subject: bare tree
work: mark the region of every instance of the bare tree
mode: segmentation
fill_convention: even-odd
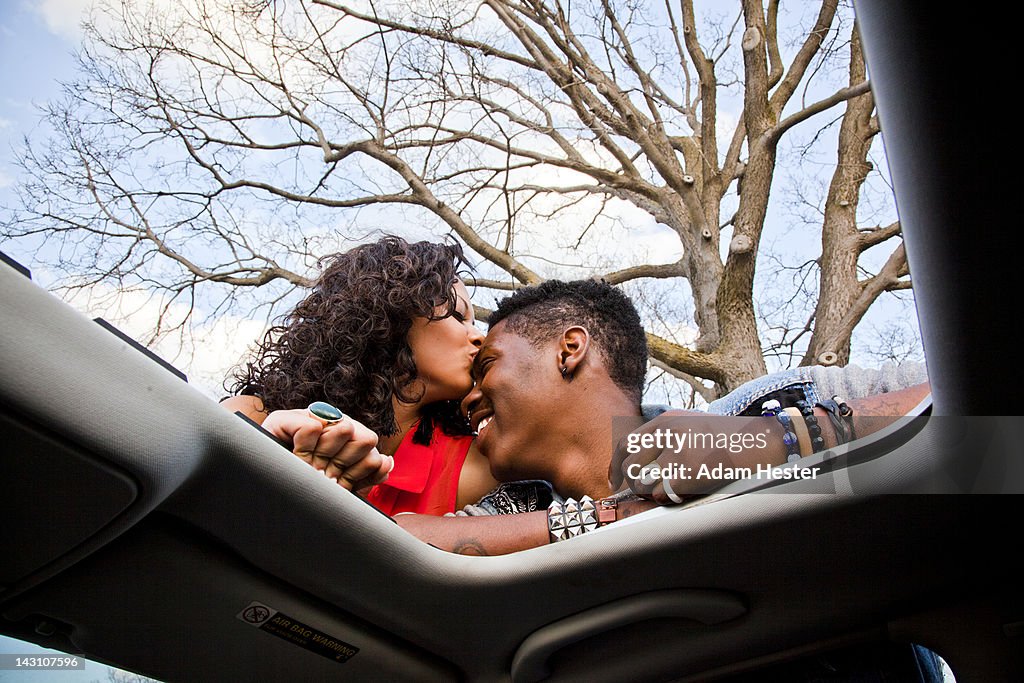
[[[225,285],[214,311],[238,307],[241,288],[273,285],[275,301],[290,287],[308,287],[311,260],[339,245],[339,234],[354,240],[399,221],[451,234],[483,259],[476,286],[501,292],[550,277],[593,276],[618,284],[648,279],[687,282],[697,335],[688,343],[650,332],[651,360],[707,398],[766,371],[754,295],[755,272],[782,139],[824,111],[839,117],[838,149],[821,216],[813,314],[781,335],[809,363],[846,363],[853,329],[882,293],[910,287],[898,223],[866,227],[856,222],[862,186],[872,167],[867,158],[879,129],[854,21],[837,0],[823,0],[808,19],[792,15],[784,31],[779,1],[742,0],[732,16],[698,18],[692,0],[641,3],[634,0],[367,2],[358,7],[336,0],[291,3],[268,0],[196,0],[158,13],[125,0],[93,19],[81,57],[81,76],[47,112],[55,133],[49,148],[27,147],[21,161],[32,180],[20,189],[24,207],[3,219],[4,236],[49,241],[71,286],[109,282],[164,291],[192,306],[207,283]],[[672,236],[669,254],[638,254],[630,240],[659,228]],[[868,247],[896,243],[880,272],[866,273],[861,257]],[[723,112],[736,112],[736,124],[722,140]]]

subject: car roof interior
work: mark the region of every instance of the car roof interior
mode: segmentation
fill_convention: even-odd
[[[1020,533],[1008,528],[1021,516],[1017,496],[953,495],[1021,486],[1021,431],[1014,421],[986,417],[1018,412],[1021,372],[1007,367],[1019,355],[1016,316],[999,293],[1016,291],[1013,268],[994,261],[1016,254],[998,211],[1007,203],[998,191],[996,118],[968,98],[991,98],[1008,84],[987,65],[962,78],[964,56],[949,49],[953,34],[998,42],[993,33],[1010,34],[998,17],[939,11],[933,3],[856,2],[910,263],[932,389],[931,401],[912,418],[835,459],[826,475],[746,493],[737,485],[697,505],[663,508],[571,541],[499,557],[466,557],[447,553],[414,539],[385,516],[289,455],[265,434],[223,409],[131,342],[42,290],[12,264],[0,264],[0,421],[7,446],[0,462],[0,504],[5,526],[0,543],[0,628],[2,634],[170,681],[213,680],[710,680],[768,671],[773,664],[851,647],[894,642],[917,642],[941,654],[961,681],[1021,681],[1024,622]],[[274,614],[280,633],[268,633],[265,620]]]

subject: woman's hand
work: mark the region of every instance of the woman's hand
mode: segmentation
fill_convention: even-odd
[[[294,454],[348,490],[356,490],[384,482],[394,466],[393,457],[379,453],[376,447],[378,438],[375,432],[347,415],[335,423],[328,423],[314,416],[306,409],[272,411],[262,423],[262,427],[284,443],[289,444]]]

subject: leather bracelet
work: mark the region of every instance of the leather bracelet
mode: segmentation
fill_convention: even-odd
[[[825,445],[820,426],[817,418],[814,414],[814,410],[808,401],[802,400],[797,400],[795,405],[802,415],[809,434],[812,453],[817,453],[823,450]]]
[[[562,503],[554,501],[548,506],[548,519],[549,539],[551,543],[565,540],[596,529],[599,525],[596,508],[593,499],[588,496],[583,496],[578,503],[574,498],[568,498]]]
[[[595,504],[591,497],[584,495],[579,502],[572,498],[568,498],[562,504],[554,500],[548,507],[549,542],[553,543],[577,536],[617,521],[617,513],[619,498],[613,496],[602,499]]]
[[[812,453],[810,435],[800,410],[794,407],[790,407],[783,410],[791,419],[794,431],[797,435],[799,448],[800,456],[804,457]]]
[[[834,396],[830,399],[819,401],[816,405],[825,410],[834,429],[836,436],[837,444],[841,445],[856,439],[853,424],[853,410],[838,396]]]
[[[850,438],[850,440],[856,440],[856,435],[853,417],[853,410],[844,400],[838,396],[833,396],[832,400],[833,400],[838,404],[839,410],[839,415],[847,426]]]

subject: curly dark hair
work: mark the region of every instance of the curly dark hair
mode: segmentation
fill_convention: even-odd
[[[490,329],[504,320],[509,331],[522,335],[536,345],[547,342],[551,336],[572,325],[584,325],[605,361],[611,379],[631,398],[640,403],[645,381],[648,353],[645,331],[635,307],[627,296],[607,282],[592,280],[563,281],[549,280],[538,285],[523,288],[501,301],[487,321]]]
[[[392,398],[411,403],[421,399],[412,388],[418,375],[407,336],[414,318],[442,319],[455,313],[457,301],[452,287],[466,262],[459,244],[410,243],[396,236],[386,236],[378,241],[320,259],[321,274],[309,295],[267,332],[251,361],[234,372],[230,393],[259,396],[266,411],[299,408],[319,400],[332,403],[379,434],[385,436],[397,433]],[[444,401],[425,407],[414,441],[428,444],[435,423],[451,436],[473,433],[458,408],[458,401]]]

